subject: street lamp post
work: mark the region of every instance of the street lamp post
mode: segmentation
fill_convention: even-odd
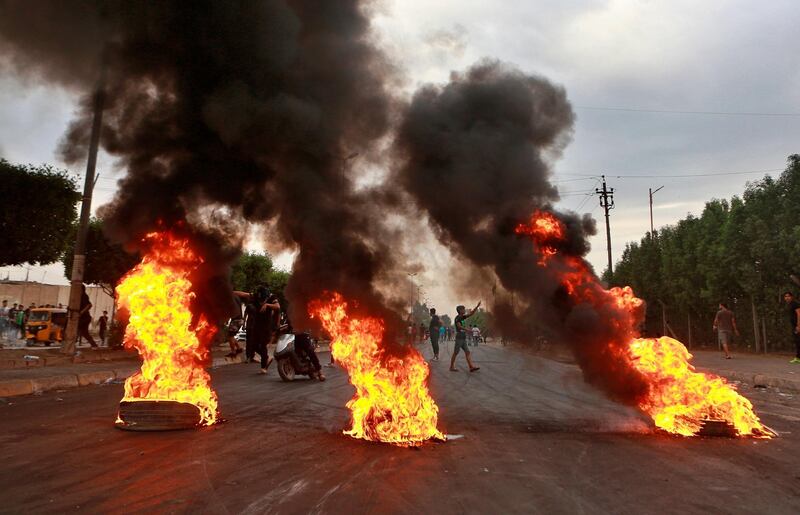
[[[653,195],[660,190],[664,188],[664,185],[655,190],[649,189],[649,200],[650,218],[651,234],[655,233],[654,232],[653,213]]]

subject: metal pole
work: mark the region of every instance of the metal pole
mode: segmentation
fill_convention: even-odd
[[[760,339],[757,314],[753,296],[751,296],[751,303],[753,322],[754,335],[755,343],[754,341],[755,348],[755,352],[758,353],[760,349]]]
[[[690,312],[687,316],[688,322],[688,348],[691,349],[692,347],[692,336],[691,319],[691,315]]]
[[[650,216],[650,220],[651,234],[655,233],[654,232],[653,211],[653,195],[663,188],[665,186],[661,186],[655,190],[649,189],[649,202]]]
[[[105,98],[104,85],[104,78],[101,73],[101,77],[93,97],[93,119],[82,202],[80,220],[76,241],[71,276],[71,284],[68,310],[69,314],[65,337],[61,352],[70,355],[74,354],[78,331],[78,313],[80,309],[81,297],[85,265],[86,242],[91,212],[92,191],[95,181],[95,172]]]

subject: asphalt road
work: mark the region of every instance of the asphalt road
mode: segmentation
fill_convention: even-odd
[[[343,371],[327,369],[329,378],[324,384],[303,380],[282,384],[273,368],[267,376],[256,375],[257,365],[232,365],[212,372],[225,423],[203,430],[138,434],[117,430],[113,425],[122,385],[95,386],[0,401],[0,513],[12,513],[492,513],[799,513],[800,505],[800,401],[773,391],[746,391],[765,421],[782,435],[773,441],[742,439],[686,439],[654,433],[636,412],[609,402],[582,383],[576,367],[504,349],[481,347],[474,354],[482,369],[475,373],[449,373],[446,361],[432,363],[432,389],[441,409],[441,429],[464,438],[411,449],[354,440],[339,434],[349,418],[344,405],[352,393]]]

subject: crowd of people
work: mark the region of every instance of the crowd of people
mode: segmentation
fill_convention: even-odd
[[[0,339],[10,341],[24,339],[29,336],[26,333],[32,310],[40,309],[67,310],[66,306],[61,303],[55,304],[46,303],[38,306],[32,302],[27,308],[21,303],[15,303],[9,306],[8,300],[3,300],[0,307]],[[82,284],[81,302],[79,310],[78,329],[78,343],[85,339],[93,349],[100,347],[90,332],[90,327],[92,323],[92,317],[90,311],[92,306],[85,288]],[[105,344],[109,328],[109,319],[107,311],[103,311],[101,315],[94,324],[98,331],[100,345]],[[58,327],[63,331],[66,327]]]

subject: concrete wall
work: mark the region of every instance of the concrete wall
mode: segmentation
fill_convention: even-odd
[[[7,300],[9,306],[21,302],[26,307],[33,303],[38,307],[48,303],[57,306],[60,302],[65,309],[68,305],[70,287],[65,285],[57,285],[43,284],[36,282],[12,281],[0,281],[0,301]],[[107,295],[101,287],[93,286],[87,286],[87,293],[92,304],[91,312],[93,320],[97,320],[104,310],[111,314],[114,301],[113,297]]]

